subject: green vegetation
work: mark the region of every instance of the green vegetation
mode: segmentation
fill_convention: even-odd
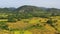
[[[28,5],[25,5],[18,8],[0,8],[0,30],[4,31],[4,30],[7,30],[7,31],[12,32],[13,30],[14,34],[18,33],[18,34],[27,34],[27,32],[28,32],[32,34],[31,32],[37,33],[36,32],[39,32],[38,34],[40,34],[41,31],[42,33],[50,34],[51,32],[52,34],[60,33],[60,9],[57,9],[57,8],[44,8],[44,7],[28,6]],[[54,30],[52,31],[52,30]],[[30,31],[32,31],[30,32]],[[48,32],[50,32],[48,33]]]

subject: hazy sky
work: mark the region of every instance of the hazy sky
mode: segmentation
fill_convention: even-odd
[[[60,8],[60,0],[0,0],[0,7],[19,7],[23,5],[30,5],[42,7],[49,7],[52,8],[50,7],[55,8]]]

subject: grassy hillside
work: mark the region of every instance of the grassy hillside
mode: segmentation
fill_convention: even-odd
[[[39,7],[33,6],[25,5],[23,6],[22,6],[18,8],[0,8],[0,34],[60,34],[60,9],[54,8],[49,8]]]

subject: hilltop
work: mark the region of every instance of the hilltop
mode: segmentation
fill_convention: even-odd
[[[29,6],[29,5],[24,5],[24,6],[22,6],[16,9],[17,12],[18,14],[18,16],[23,16],[23,18],[30,18],[30,17],[50,17],[50,16],[60,16],[60,9],[56,9],[56,8],[44,8],[44,7]],[[22,17],[21,18],[22,18]]]

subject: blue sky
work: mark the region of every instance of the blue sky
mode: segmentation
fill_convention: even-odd
[[[42,7],[46,7],[49,8],[47,7],[52,8],[59,8],[60,10],[60,0],[0,0],[0,7],[3,7],[1,8],[6,7],[16,7],[16,8],[21,6],[24,5],[30,5]]]

